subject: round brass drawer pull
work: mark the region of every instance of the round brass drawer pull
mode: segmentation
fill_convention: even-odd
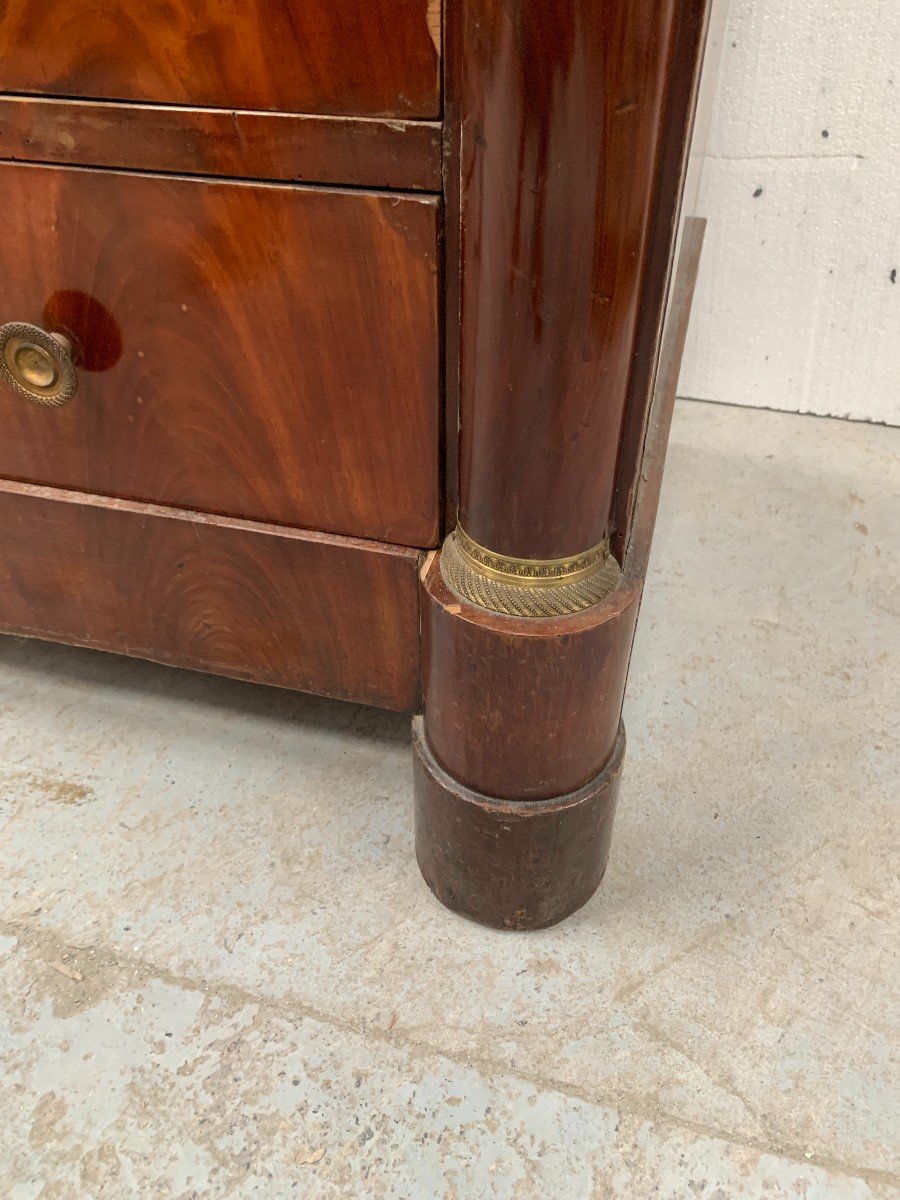
[[[77,379],[70,341],[62,334],[48,332],[36,326],[24,323],[8,323],[0,327],[0,376],[21,395],[41,405],[60,408],[71,400],[77,389]]]

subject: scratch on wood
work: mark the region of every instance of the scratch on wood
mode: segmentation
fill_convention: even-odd
[[[442,51],[441,44],[441,27],[442,5],[441,0],[427,0],[426,20],[429,32],[439,59],[441,56]]]

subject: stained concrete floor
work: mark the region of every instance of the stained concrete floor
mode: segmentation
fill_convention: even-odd
[[[854,1200],[898,1195],[896,799],[898,430],[683,402],[677,412],[660,524],[627,701],[629,752],[609,873],[599,896],[565,925],[532,936],[489,932],[445,913],[420,882],[412,854],[408,722],[390,715],[56,646],[0,638],[0,795],[2,799],[0,1195],[10,1200],[145,1197],[390,1197],[399,1200],[580,1200],[610,1198]]]

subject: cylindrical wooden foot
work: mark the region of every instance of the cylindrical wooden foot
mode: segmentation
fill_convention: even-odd
[[[606,866],[625,747],[624,729],[620,726],[613,753],[605,769],[577,791],[545,801],[504,801],[475,792],[453,779],[434,758],[427,744],[421,717],[412,722],[415,754],[415,830],[417,859],[424,878],[438,899],[448,908],[485,925],[512,930],[534,930],[556,924],[585,904],[599,886]]]

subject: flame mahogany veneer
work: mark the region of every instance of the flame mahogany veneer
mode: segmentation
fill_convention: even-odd
[[[360,192],[42,166],[8,164],[0,168],[10,243],[0,259],[0,295],[6,311],[34,324],[54,323],[70,332],[85,361],[73,403],[53,413],[0,389],[0,476],[414,546],[434,546],[438,537],[439,377],[437,267],[438,200],[435,196]],[[97,319],[97,302],[109,311],[108,321]]]
[[[237,109],[377,117],[435,118],[440,115],[440,40],[435,18],[440,6],[433,0],[252,0],[171,0],[163,5],[128,0],[40,0],[8,0],[0,9],[0,36],[4,91],[58,96]]]
[[[707,0],[444,0],[373,0],[361,6],[322,0],[268,0],[252,5],[171,0],[164,22],[118,0],[100,10],[83,2],[10,0],[0,16],[0,183],[10,251],[0,264],[1,323],[30,323],[63,340],[44,339],[79,385],[66,407],[42,408],[0,383],[0,628],[414,713],[416,855],[427,883],[448,908],[501,929],[534,929],[559,921],[590,898],[604,873],[626,743],[620,717],[703,227],[679,215],[707,18]],[[44,369],[29,350],[21,362],[33,385]]]

